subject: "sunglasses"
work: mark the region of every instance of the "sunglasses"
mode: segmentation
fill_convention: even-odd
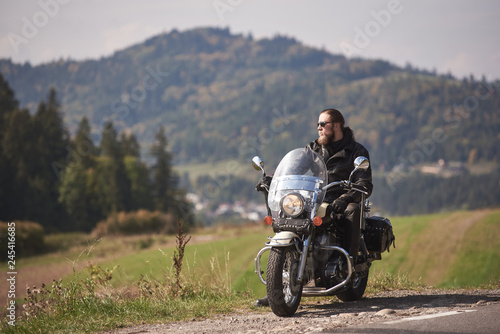
[[[324,127],[327,125],[325,124],[333,123],[335,122],[319,122],[317,123],[318,127]]]

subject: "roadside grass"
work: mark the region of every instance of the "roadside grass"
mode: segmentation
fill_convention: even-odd
[[[461,211],[409,217],[395,217],[391,219],[396,239],[396,248],[382,254],[382,261],[375,261],[371,271],[380,271],[389,273],[394,276],[400,275],[407,276],[412,280],[426,285],[447,288],[469,288],[489,286],[500,280],[500,208],[474,211]]]
[[[160,278],[152,278],[143,275],[135,282],[136,290],[133,294],[117,289],[110,283],[117,267],[110,269],[104,269],[97,265],[88,267],[85,272],[74,273],[72,279],[65,281],[54,281],[50,287],[45,286],[29,292],[23,306],[23,315],[17,318],[14,327],[4,321],[1,325],[1,333],[81,333],[98,332],[142,324],[162,323],[209,317],[220,313],[257,311],[253,305],[255,297],[251,292],[232,289],[229,282],[225,280],[226,273],[214,264],[212,273],[206,276],[217,278],[208,280],[197,276],[180,276],[180,289],[173,270],[165,274]],[[400,289],[417,289],[421,286],[400,275],[396,276],[386,273],[377,273],[371,277],[368,293]],[[316,304],[319,298],[304,298],[303,304]]]
[[[187,275],[182,273],[185,247],[189,239],[184,238],[184,247],[180,241],[177,235],[177,246],[173,250],[171,260],[162,262],[170,262],[170,266],[162,266],[155,275],[141,274],[127,289],[117,288],[121,283],[112,282],[119,268],[119,263],[107,269],[100,266],[89,264],[85,271],[76,271],[68,278],[55,281],[49,286],[29,290],[25,299],[20,313],[16,314],[15,325],[8,323],[9,319],[5,309],[0,327],[2,333],[83,333],[103,331],[143,323],[162,323],[210,316],[215,314],[234,311],[251,305],[251,295],[247,292],[238,292],[231,289],[229,270],[229,257],[224,258],[222,266],[216,256],[211,259],[209,272],[201,273],[195,270]],[[169,252],[158,252],[164,261]]]
[[[184,282],[181,290],[173,294],[175,284],[171,277],[164,280],[154,280],[143,278],[138,282],[138,293],[134,296],[125,296],[109,287],[106,281],[94,276],[77,275],[74,279],[67,283],[56,281],[49,287],[44,287],[35,291],[31,291],[26,300],[22,316],[16,319],[15,326],[10,325],[4,321],[1,326],[2,333],[83,333],[96,332],[129,326],[144,323],[154,323],[184,320],[194,318],[207,317],[214,314],[233,311],[247,302],[248,297],[242,294],[234,293],[226,289],[224,282],[207,285],[200,282]]]
[[[240,288],[245,288],[244,290],[252,291],[257,285],[258,278],[253,274],[254,258],[259,249],[263,247],[267,235],[272,235],[272,230],[258,226],[243,228],[229,228],[225,230],[226,235],[223,239],[204,242],[190,244],[185,251],[183,273],[185,277],[210,280],[223,280],[231,284],[235,283],[241,292]],[[106,268],[117,267],[112,283],[116,288],[130,286],[139,279],[141,275],[156,279],[169,272],[172,267],[171,256],[175,249],[172,243],[165,246],[161,245],[120,257],[116,257],[99,263],[101,267]],[[247,276],[241,274],[251,268],[251,274]],[[229,233],[229,229],[234,230]]]
[[[408,263],[408,258],[411,257],[411,245],[414,244],[416,239],[421,232],[425,230],[429,222],[440,215],[432,214],[434,215],[425,215],[402,217],[392,217],[390,218],[394,234],[396,238],[395,243],[395,248],[391,248],[390,251],[382,254],[382,261],[378,261],[374,262],[372,267],[371,272],[377,271],[390,273],[392,275],[403,275],[408,276],[408,273],[411,272],[411,263]],[[418,280],[420,280],[420,276],[412,278]]]
[[[495,210],[482,220],[470,228],[468,232],[468,236],[464,241],[458,253],[455,261],[450,265],[446,280],[439,285],[448,288],[472,287],[485,286],[493,286],[500,287],[500,210]]]
[[[385,291],[402,290],[421,290],[427,287],[421,280],[416,281],[411,278],[406,274],[391,274],[382,270],[378,271],[371,270],[366,290],[366,293],[376,293]]]
[[[57,255],[65,261],[71,256],[75,272],[62,279],[30,291],[25,300],[17,299],[18,310],[15,326],[7,324],[6,310],[1,311],[0,332],[5,333],[80,333],[97,332],[145,323],[150,324],[204,318],[220,313],[258,311],[253,305],[254,299],[265,296],[265,287],[254,272],[254,259],[259,249],[263,247],[267,236],[273,234],[269,227],[252,225],[241,227],[221,227],[193,232],[193,238],[183,252],[182,273],[177,277],[173,257],[180,248],[176,244],[176,236],[144,236],[138,237],[92,239],[84,235],[73,235],[75,247],[66,241],[65,250],[58,251]],[[500,209],[491,211],[470,228],[456,255],[457,261],[450,264],[449,279],[442,287],[460,288],[467,287],[496,288],[500,286],[500,261],[499,233]],[[371,270],[367,294],[395,290],[418,290],[428,287],[423,277],[405,268],[418,256],[428,257],[434,254],[414,253],[412,246],[433,222],[449,218],[449,213],[410,217],[398,217],[391,219],[396,236],[396,248],[383,255],[383,260],[375,263]],[[20,259],[20,263],[25,270],[29,270],[31,264],[38,262],[43,263],[56,261],[54,254],[48,254],[30,259]],[[303,304],[315,303],[317,298],[303,298]],[[62,242],[63,236],[55,236],[53,243]],[[267,260],[263,256],[263,270]]]

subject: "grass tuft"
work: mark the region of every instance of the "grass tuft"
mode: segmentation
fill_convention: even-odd
[[[22,313],[18,314],[14,326],[3,320],[0,324],[0,332],[5,333],[81,333],[96,332],[145,323],[161,323],[210,316],[218,313],[229,312],[249,304],[249,294],[241,294],[230,291],[230,284],[222,279],[228,275],[212,273],[212,278],[203,279],[193,276],[184,277],[182,273],[184,248],[191,238],[184,235],[179,225],[176,248],[173,257],[173,265],[170,271],[164,273],[162,279],[158,279],[142,275],[136,284],[138,291],[125,293],[113,288],[110,282],[117,267],[105,269],[97,265],[88,265],[85,272],[74,272],[71,280],[54,280],[51,286],[29,289],[22,305]]]
[[[416,282],[410,278],[408,274],[391,274],[387,272],[381,271],[374,271],[370,273],[366,292],[371,293],[376,293],[384,291],[403,290],[421,290],[427,287],[422,283],[420,279]]]

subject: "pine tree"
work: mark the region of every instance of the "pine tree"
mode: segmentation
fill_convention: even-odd
[[[145,209],[150,210],[154,209],[154,206],[152,194],[152,185],[149,178],[148,169],[145,163],[141,162],[138,158],[129,155],[125,157],[125,166],[127,174],[131,182],[131,210]]]
[[[66,162],[66,158],[68,154],[69,136],[63,125],[60,105],[57,99],[55,88],[51,88],[47,98],[47,102],[42,101],[39,105],[37,111],[33,117],[33,122],[34,134],[36,138],[34,155],[30,159],[30,163],[34,169],[29,179],[32,189],[32,199],[33,203],[32,207],[35,211],[31,219],[38,221],[45,226],[49,226],[61,229],[72,228],[65,225],[64,210],[58,201],[59,175],[55,172],[54,165],[62,165]]]
[[[124,157],[125,166],[128,178],[130,179],[131,185],[131,199],[130,210],[146,209],[150,210],[154,208],[154,205],[152,195],[152,186],[150,181],[146,164],[140,161],[140,146],[134,134],[133,133],[127,134],[123,131],[120,136],[120,143]]]
[[[125,134],[127,133],[122,132],[120,136],[120,141],[122,148],[122,149],[124,156],[131,156],[137,158],[141,157],[140,156],[140,146],[134,134],[130,132],[130,135]]]
[[[110,202],[104,214],[120,211],[130,211],[131,207],[131,184],[125,169],[124,157],[120,143],[117,139],[117,133],[110,121],[105,126],[101,143],[101,149],[103,157],[100,161],[101,165],[99,170],[102,176],[106,177],[101,181],[104,182],[103,189]]]
[[[6,220],[14,218],[12,215],[12,211],[14,203],[12,203],[14,194],[12,194],[11,189],[15,171],[14,167],[8,162],[4,152],[3,145],[10,146],[14,144],[9,140],[4,141],[5,134],[9,132],[9,136],[14,136],[14,132],[15,128],[11,127],[16,123],[9,124],[12,119],[11,115],[18,111],[19,106],[13,91],[0,72],[0,220]],[[29,118],[29,114],[25,114]]]
[[[82,163],[69,167],[64,171],[62,180],[59,189],[59,202],[64,205],[65,209],[68,214],[72,229],[73,230],[89,232],[94,227],[97,222],[92,220],[91,213],[89,193],[87,189],[88,180],[87,173]]]
[[[111,122],[107,122],[104,127],[102,134],[102,137],[100,145],[101,152],[102,156],[107,156],[116,160],[119,160],[123,156],[121,150],[119,141],[117,139],[117,133],[112,123]]]
[[[2,136],[1,147],[2,157],[0,162],[3,166],[1,173],[1,178],[2,200],[0,204],[2,220],[29,219],[28,214],[32,209],[30,205],[32,192],[29,186],[28,180],[35,171],[30,161],[33,157],[35,151],[34,146],[36,144],[31,117],[28,110],[16,110],[5,116],[5,128],[0,135]]]
[[[0,137],[4,130],[5,116],[10,113],[19,108],[18,102],[15,98],[14,92],[9,85],[7,81],[5,81],[3,76],[0,72]]]
[[[174,188],[171,166],[171,162],[172,158],[171,154],[167,151],[168,141],[163,127],[160,128],[155,137],[156,140],[149,153],[154,157],[155,161],[152,171],[153,175],[153,191],[155,204],[155,208],[158,210],[167,212],[174,205],[172,196]]]
[[[2,177],[2,188],[8,191],[0,195],[2,202],[1,206],[2,218],[13,219],[24,219],[36,221],[47,227],[61,229],[65,218],[63,208],[58,202],[58,185],[59,180],[53,169],[53,163],[60,163],[65,160],[68,137],[63,125],[55,90],[51,89],[48,95],[47,102],[41,100],[36,113],[32,118],[28,110],[16,110],[2,114],[3,130],[1,135]],[[4,84],[0,83],[4,87],[0,104],[6,108],[17,106],[17,102],[13,99],[13,93],[8,90]]]
[[[71,144],[72,149],[71,153],[75,155],[75,163],[82,165],[85,170],[94,166],[95,164],[95,159],[97,155],[98,151],[93,142],[91,136],[91,128],[88,119],[85,117],[83,117],[79,124],[79,126],[75,137]]]

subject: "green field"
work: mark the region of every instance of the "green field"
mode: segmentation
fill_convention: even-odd
[[[186,247],[182,272],[186,279],[193,279],[201,281],[205,281],[209,284],[216,280],[227,283],[233,290],[244,291],[254,291],[264,293],[265,288],[261,283],[257,284],[258,279],[253,273],[253,267],[255,255],[266,240],[269,230],[262,228],[231,228],[230,233],[226,233],[222,240],[217,240],[206,242],[198,242],[195,237]],[[113,280],[116,286],[129,286],[134,284],[142,274],[151,278],[160,279],[164,275],[172,275],[172,258],[174,250],[174,245],[163,247],[157,247],[99,263],[102,268],[111,268],[118,266]],[[218,236],[207,235],[207,240]]]
[[[500,283],[500,209],[493,210],[467,211],[408,217],[395,217],[391,219],[396,237],[396,248],[383,255],[383,260],[375,262],[372,271],[407,276],[412,280],[431,286],[442,287],[477,287],[492,283]],[[267,240],[266,237],[273,234],[270,228],[256,226],[252,228],[229,228],[222,240],[191,244],[186,249],[186,261],[185,274],[209,280],[227,278],[233,289],[239,291],[250,291],[257,296],[263,294],[265,289],[254,273],[254,257]],[[167,247],[161,250],[152,249],[103,263],[102,266],[110,267],[118,265],[123,273],[117,281],[121,284],[130,284],[141,274],[159,275],[170,268],[173,248]]]
[[[405,276],[416,282],[437,287],[477,287],[487,284],[500,282],[500,209],[487,209],[476,211],[466,211],[407,217],[391,217],[396,239],[396,248],[384,254],[382,261],[375,261],[372,271]],[[42,265],[51,267],[55,276],[59,273],[67,279],[71,277],[74,270],[79,271],[92,264],[108,270],[115,267],[111,283],[116,288],[133,287],[141,276],[159,279],[172,274],[172,257],[175,247],[175,238],[171,236],[139,236],[123,238],[109,237],[96,241],[82,235],[68,235],[75,241],[75,245],[57,253],[19,260],[18,265],[22,274],[20,280],[28,285],[39,285],[60,278],[47,276],[45,282],[40,282],[41,277],[36,270]],[[272,234],[271,228],[257,223],[238,227],[221,227],[193,232],[191,241],[187,244],[182,273],[186,278],[192,278],[210,283],[215,280],[224,281],[232,290],[251,293],[256,296],[265,294],[265,288],[254,273],[254,256]]]
[[[172,258],[177,249],[175,236],[158,235],[123,237],[107,237],[97,240],[83,234],[54,235],[47,238],[48,245],[60,244],[60,251],[16,261],[17,287],[29,286],[32,292],[27,298],[44,298],[44,303],[36,302],[27,308],[39,316],[20,320],[16,327],[1,323],[2,329],[9,333],[22,333],[29,329],[38,332],[71,332],[77,333],[94,332],[141,323],[149,323],[184,320],[238,310],[256,310],[252,305],[254,299],[265,295],[265,287],[254,273],[254,256],[272,234],[271,228],[254,222],[245,226],[222,226],[190,232],[192,238],[186,245],[180,280],[176,281]],[[372,267],[367,293],[390,289],[418,289],[424,286],[451,288],[498,288],[500,284],[500,209],[485,209],[476,211],[463,211],[420,216],[391,218],[396,238],[396,246]],[[16,291],[18,304],[24,304],[24,294],[20,289]],[[0,283],[1,295],[7,296],[5,281]],[[38,297],[32,294],[45,283],[50,289],[42,288]],[[305,298],[304,303],[316,301]],[[62,277],[62,282],[51,282]],[[176,288],[179,281],[182,289]]]
[[[391,219],[396,237],[396,248],[383,255],[383,260],[375,262],[372,271],[408,276],[412,280],[428,285],[440,287],[475,287],[500,281],[500,209],[494,210],[467,211],[408,217],[395,217]],[[250,227],[220,227],[214,230],[195,233],[186,250],[183,271],[184,275],[209,282],[213,280],[226,280],[233,290],[242,291],[249,291],[256,295],[265,293],[265,288],[254,273],[254,261],[255,255],[273,233],[270,228],[258,225]],[[118,266],[112,282],[117,286],[131,286],[143,275],[158,278],[171,272],[174,245],[172,240],[164,245],[152,246],[148,249],[129,253],[121,257],[118,251],[111,260],[99,261],[101,268],[111,268]],[[101,252],[100,247],[105,247],[106,240],[102,240],[92,251]]]
[[[374,269],[393,273],[405,273],[412,279],[431,286],[453,288],[463,288],[478,287],[500,283],[500,209],[486,209],[478,211],[463,211],[422,216],[396,218],[392,219],[396,240],[397,248],[384,255],[383,260],[374,264]]]

